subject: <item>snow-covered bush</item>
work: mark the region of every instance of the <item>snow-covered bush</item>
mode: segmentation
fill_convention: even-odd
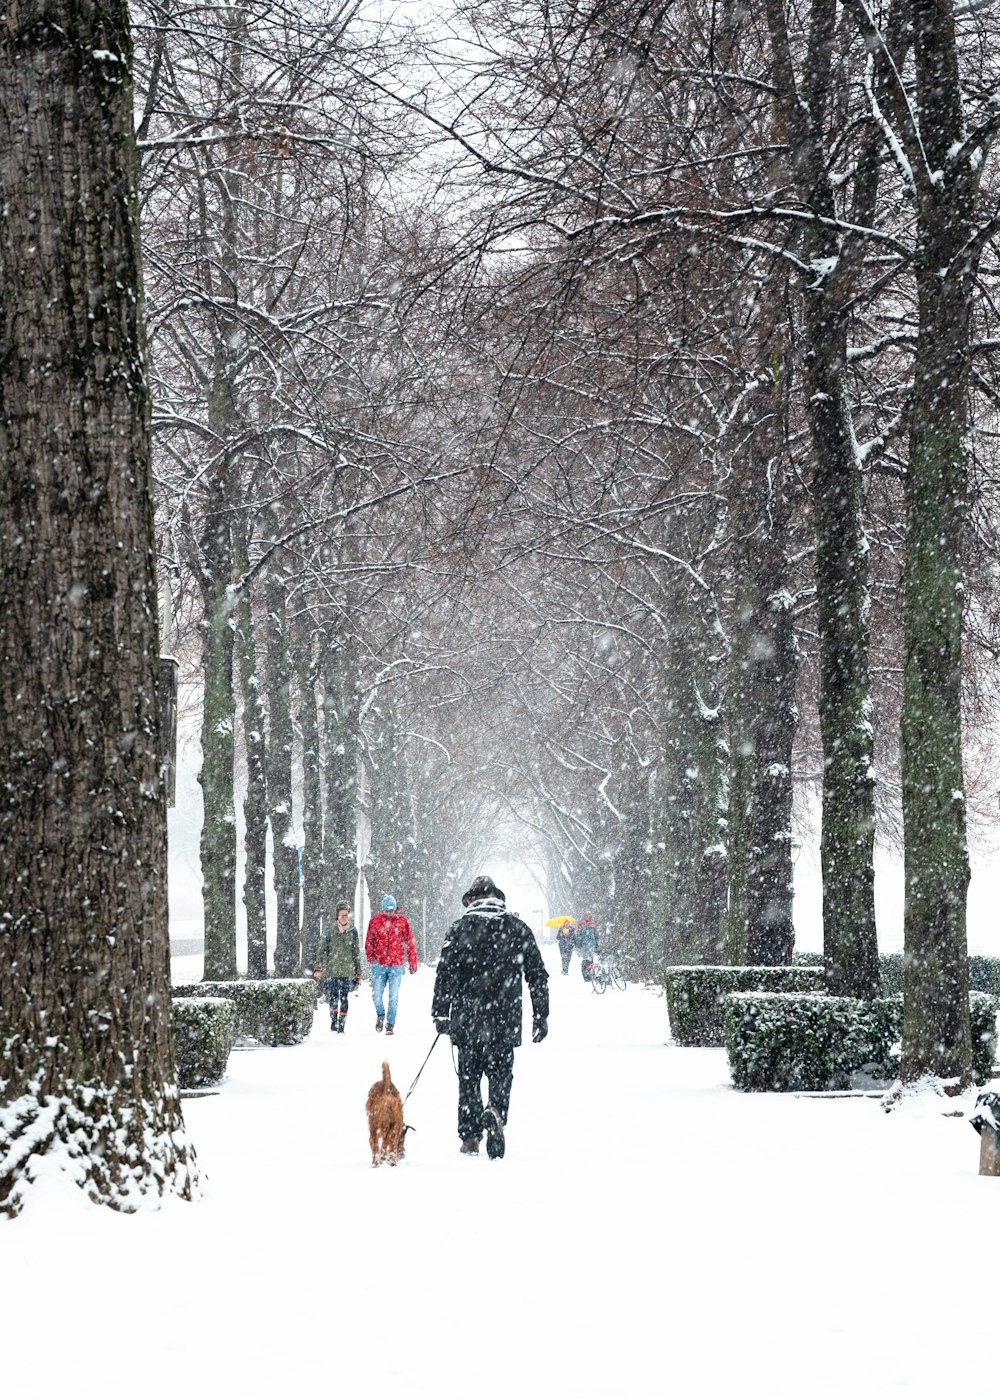
[[[882,994],[886,997],[902,996],[903,988],[903,978],[904,962],[902,953],[879,954],[879,968]]]
[[[980,992],[996,997],[1000,997],[1000,958],[980,955],[969,955],[968,959],[970,991]]]
[[[993,1078],[997,1047],[997,1013],[1000,1006],[1000,997],[987,991],[972,990],[970,994],[970,1011],[973,1077],[975,1083],[982,1084]],[[982,962],[994,962],[999,960],[983,958]]]
[[[729,993],[758,991],[781,992],[820,992],[823,986],[823,968],[784,966],[699,966],[668,966],[664,976],[668,1012],[673,1039],[681,1046],[720,1046],[724,1044],[723,1001]]]
[[[888,997],[869,1002],[820,994],[803,995],[749,992],[732,994],[726,1001],[724,1016],[727,1054],[735,1087],[746,1090],[811,1091],[848,1088],[858,1075],[874,1082],[891,1083],[899,1074],[899,1043],[902,1026],[902,997]],[[992,1078],[997,1039],[997,998],[976,991],[970,994],[973,1080],[981,1084]]]
[[[224,1076],[236,1033],[236,1014],[232,1000],[216,997],[174,997],[172,1001],[172,1020],[178,1080],[181,1088],[191,1088],[218,1083]]]
[[[174,997],[223,997],[231,1000],[236,1011],[236,1038],[248,1037],[270,1046],[298,1044],[307,1037],[312,1027],[317,997],[317,984],[314,979],[268,979],[196,983],[174,988]]]
[[[869,1004],[853,998],[830,997],[821,992],[803,995],[768,992],[735,993],[727,998],[724,1013],[726,1047],[734,1086],[742,1090],[811,1091],[848,1088],[853,1075],[866,1069],[873,1079],[893,1078],[890,1069],[893,1045],[898,1036],[901,1004],[883,999]]]
[[[803,967],[820,968],[824,967],[824,956],[821,952],[809,951],[803,951],[793,953],[792,962],[794,966]]]

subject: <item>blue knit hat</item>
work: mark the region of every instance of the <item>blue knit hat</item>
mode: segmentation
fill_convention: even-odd
[[[382,912],[390,913],[395,911],[397,907],[396,900],[391,896],[386,895],[381,902],[381,908]]]

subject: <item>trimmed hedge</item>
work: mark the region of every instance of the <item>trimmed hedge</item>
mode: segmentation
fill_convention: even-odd
[[[277,979],[207,982],[175,987],[172,995],[181,998],[228,998],[235,1008],[237,1038],[248,1037],[270,1046],[299,1044],[311,1032],[317,1000],[317,981],[311,979]]]
[[[676,1044],[683,1046],[721,1046],[725,1043],[724,1020],[724,1000],[731,993],[756,991],[797,993],[822,992],[823,968],[786,966],[672,966],[665,970],[664,981],[671,1032]]]
[[[760,992],[735,993],[727,999],[724,1018],[727,1053],[734,1086],[744,1091],[812,1091],[850,1088],[851,1076],[867,1067],[873,1079],[885,1075],[895,1037],[895,1003],[884,999],[870,1003],[818,993],[805,996]]]
[[[850,1088],[855,1076],[866,1076],[868,1080],[889,1083],[898,1077],[902,1008],[901,997],[880,998],[870,1003],[851,998],[833,998],[824,994],[798,995],[747,992],[729,995],[725,1008],[726,1047],[734,1084],[738,1089],[760,1091],[818,1091]],[[978,992],[969,994],[974,1082],[982,1084],[992,1077],[997,1041],[997,998]]]
[[[878,955],[882,994],[886,997],[902,996],[903,990],[903,953],[898,953]]]
[[[207,997],[175,997],[172,1001],[172,1020],[178,1081],[183,1090],[217,1083],[225,1076],[228,1060],[236,1036],[236,1012],[233,1002],[227,998]]]
[[[968,962],[970,992],[978,992],[1000,997],[1000,958],[980,955],[969,955]],[[903,995],[904,957],[903,952],[879,955],[882,996],[899,996]]]
[[[973,1079],[976,1084],[984,1084],[993,1077],[997,1051],[997,1014],[1000,1007],[1000,997],[987,991],[971,990],[970,995],[970,1011]],[[983,959],[989,962],[998,961],[993,959]]]

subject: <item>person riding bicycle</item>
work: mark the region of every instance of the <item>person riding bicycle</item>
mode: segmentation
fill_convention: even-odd
[[[598,930],[590,911],[585,911],[577,922],[576,929],[576,945],[581,962],[582,973],[584,980],[589,982],[592,977],[595,959],[598,951],[599,943]]]

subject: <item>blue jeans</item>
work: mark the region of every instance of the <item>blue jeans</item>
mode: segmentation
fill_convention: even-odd
[[[387,966],[373,962],[370,967],[373,1003],[378,1017],[385,1016],[387,1025],[394,1026],[397,1012],[399,989],[405,970],[405,964]],[[384,994],[387,984],[389,996],[387,1016],[384,1008]]]

